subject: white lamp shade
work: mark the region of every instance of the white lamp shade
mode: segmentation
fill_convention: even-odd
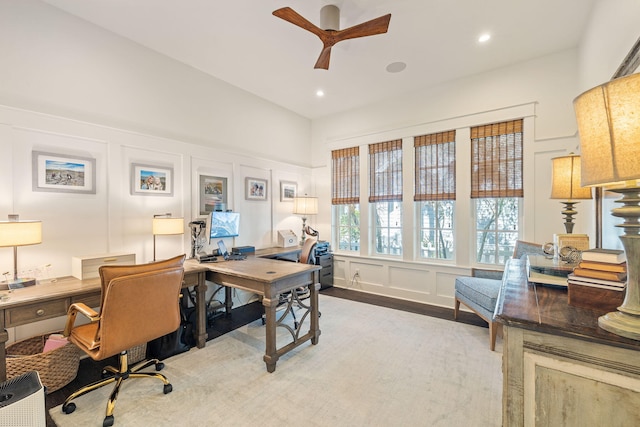
[[[574,104],[580,138],[582,169],[582,185],[599,186],[617,186],[640,178],[640,168],[637,163],[640,158],[640,73],[616,79],[587,91],[576,98]]]
[[[22,246],[29,245],[40,244],[42,241],[42,225],[41,221],[2,221],[0,224],[0,247]]]
[[[552,190],[550,198],[555,199],[571,200],[580,199],[592,199],[592,192],[590,187],[581,187],[581,163],[579,155],[568,155],[570,156],[557,157],[552,159]]]
[[[302,215],[314,215],[318,213],[318,201],[317,197],[312,197],[305,196],[301,197],[294,197],[294,209],[292,213]]]
[[[184,234],[184,218],[178,218],[167,217],[163,218],[159,217],[157,218],[153,218],[153,235],[171,235]]]

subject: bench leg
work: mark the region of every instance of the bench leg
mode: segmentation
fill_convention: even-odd
[[[460,304],[460,301],[456,298],[455,297],[454,308],[454,320],[457,320]]]
[[[491,351],[495,351],[495,346],[497,331],[499,329],[499,325],[497,322],[489,321],[490,343],[490,347]]]

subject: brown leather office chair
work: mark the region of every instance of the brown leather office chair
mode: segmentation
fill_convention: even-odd
[[[125,266],[103,266],[99,269],[102,287],[100,314],[82,303],[72,304],[68,311],[64,335],[94,360],[98,361],[119,354],[119,368],[108,366],[104,369],[105,378],[81,388],[70,395],[62,405],[62,411],[67,414],[72,413],[76,407],[72,400],[91,391],[116,382],[107,404],[103,426],[112,426],[114,422],[113,412],[120,387],[125,379],[151,377],[159,378],[164,384],[163,391],[165,395],[173,390],[167,378],[158,372],[140,372],[140,370],[155,364],[156,371],[163,369],[164,364],[156,359],[141,362],[131,369],[128,365],[127,350],[141,344],[175,331],[180,326],[179,297],[184,274],[183,263],[186,256],[182,255],[168,260],[146,264]],[[90,319],[90,323],[78,326],[74,325],[78,312]]]

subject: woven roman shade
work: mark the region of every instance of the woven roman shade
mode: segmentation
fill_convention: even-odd
[[[456,183],[455,176],[456,172],[455,147],[455,130],[414,137],[415,159],[415,188],[414,201],[425,201],[456,200]]]
[[[471,198],[523,197],[523,119],[485,125],[471,128]]]
[[[402,140],[394,140],[369,145],[369,169],[370,183],[369,187],[370,193],[369,198],[369,202],[387,201],[402,201]]]
[[[359,178],[359,147],[353,147],[332,151],[332,205],[351,204],[356,204],[360,202],[359,185],[360,185]]]

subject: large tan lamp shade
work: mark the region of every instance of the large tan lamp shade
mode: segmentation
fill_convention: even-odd
[[[625,251],[627,262],[627,282],[625,298],[618,310],[599,317],[598,322],[600,327],[612,333],[636,340],[640,340],[640,211],[640,187],[637,182],[640,177],[640,168],[638,164],[640,157],[640,74],[634,74],[629,76],[616,79],[587,91],[574,100],[574,104],[580,137],[582,169],[582,185],[605,187],[610,191],[620,193],[622,198],[616,201],[624,206],[612,210],[612,215],[623,218],[624,222],[616,226],[623,228],[624,234],[620,237]]]
[[[574,225],[573,218],[577,212],[574,207],[578,200],[592,198],[592,191],[590,187],[581,187],[581,164],[579,155],[571,154],[567,156],[552,158],[552,189],[550,198],[565,200],[560,203],[566,205],[562,211],[565,221],[565,229],[568,234],[572,233]]]
[[[159,215],[154,215],[152,227],[152,231],[154,239],[153,244],[153,261],[156,261],[156,235],[175,235],[184,234],[184,219],[171,217],[171,214],[157,214]]]
[[[13,279],[0,282],[0,289],[11,289],[34,285],[36,284],[36,278],[23,278],[19,279],[17,275],[17,247],[22,246],[38,244],[42,243],[42,225],[41,221],[19,221],[18,215],[9,215],[9,221],[4,221],[0,222],[0,247],[13,247],[14,252]]]
[[[318,201],[317,197],[312,197],[305,195],[306,196],[294,197],[294,208],[293,213],[302,216],[303,223],[302,226],[301,245],[303,245],[306,237],[305,232],[307,216],[312,215],[316,215],[318,212]]]

